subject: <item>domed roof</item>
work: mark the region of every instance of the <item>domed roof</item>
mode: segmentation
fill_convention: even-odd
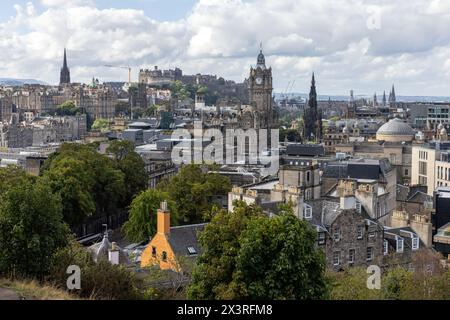
[[[442,123],[439,123],[438,127],[437,128],[438,130],[442,130],[444,127]]]
[[[414,135],[414,131],[409,125],[405,123],[401,120],[397,118],[395,118],[386,123],[379,128],[377,132],[377,135],[391,136],[412,136]]]
[[[447,134],[447,130],[443,127],[440,132],[441,135],[446,135]]]

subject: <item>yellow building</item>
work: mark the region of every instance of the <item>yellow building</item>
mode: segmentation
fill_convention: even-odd
[[[198,242],[198,234],[203,231],[206,224],[189,225],[174,227],[170,227],[170,213],[167,207],[167,203],[163,202],[157,212],[157,232],[144,250],[141,257],[141,268],[157,265],[163,270],[172,270],[176,272],[182,271],[181,262],[182,258],[196,258],[200,253],[200,248]]]

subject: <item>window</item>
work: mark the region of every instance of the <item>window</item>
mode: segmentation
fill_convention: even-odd
[[[341,238],[340,229],[338,228],[336,228],[333,234],[333,238],[335,242],[337,242],[341,240]]]
[[[373,259],[373,247],[367,247],[367,251],[366,260],[368,261],[372,261]]]
[[[359,227],[358,225],[357,234],[357,239],[363,239],[364,231],[364,226],[360,225]]]
[[[413,236],[412,239],[412,250],[418,250],[419,248],[419,238],[417,236]]]
[[[163,251],[162,254],[162,261],[166,262],[167,260],[167,252]]]
[[[340,251],[335,251],[333,254],[333,265],[338,266],[340,263]]]
[[[352,264],[355,262],[355,249],[350,249],[349,252],[349,263]]]
[[[388,241],[386,240],[384,240],[383,245],[383,254],[386,255],[389,253],[388,248]]]
[[[361,202],[357,200],[356,201],[356,209],[358,213],[361,213],[362,209]]]
[[[375,233],[376,232],[372,231],[370,232],[369,232],[368,236],[369,240],[372,240],[373,241],[375,237]]]
[[[193,255],[197,254],[197,250],[193,247],[191,246],[187,248],[188,251],[190,255]]]
[[[405,176],[409,176],[409,170],[407,169],[405,169],[404,174]]]
[[[152,256],[155,257],[156,257],[157,253],[157,251],[156,247],[153,246],[152,249]]]
[[[323,232],[319,232],[318,235],[318,244],[321,245],[325,244],[325,233]]]
[[[396,244],[396,250],[398,253],[402,253],[404,248],[403,249],[404,245],[404,239],[400,237],[397,237]]]
[[[310,181],[310,176],[311,174],[308,170],[306,177],[307,182],[309,183]]]
[[[419,161],[419,174],[422,175],[427,175],[427,163],[423,161]]]
[[[312,219],[312,207],[306,204],[304,204],[303,209],[304,218],[309,220]]]

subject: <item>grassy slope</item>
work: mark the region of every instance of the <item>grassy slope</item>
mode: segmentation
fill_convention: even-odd
[[[27,300],[73,300],[77,299],[77,298],[64,291],[55,288],[49,285],[41,284],[34,280],[16,280],[0,279],[0,287],[11,290],[15,292],[20,296],[25,298]]]

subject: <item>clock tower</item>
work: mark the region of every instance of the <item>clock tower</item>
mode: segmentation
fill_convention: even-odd
[[[274,112],[272,92],[273,91],[272,76],[272,71],[271,67],[267,68],[265,64],[265,58],[261,49],[257,59],[257,64],[255,68],[251,67],[248,82],[249,98],[250,104],[253,108],[254,116],[254,128],[259,129],[270,129],[276,127],[276,116]]]

